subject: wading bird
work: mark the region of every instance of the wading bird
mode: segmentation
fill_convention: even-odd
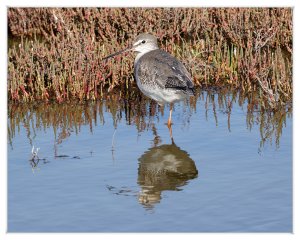
[[[140,34],[134,41],[132,46],[103,58],[102,60],[106,60],[119,54],[131,51],[137,53],[134,64],[134,76],[138,86],[142,93],[148,97],[156,101],[159,105],[170,104],[170,112],[168,122],[167,124],[172,138],[171,120],[172,116],[173,103],[184,99],[195,94],[193,82],[189,73],[180,61],[168,53],[158,47],[157,38],[150,34]]]

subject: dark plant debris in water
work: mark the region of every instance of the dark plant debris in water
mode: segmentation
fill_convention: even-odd
[[[195,85],[202,87],[213,86],[217,87],[228,86],[246,93],[257,91],[264,106],[274,108],[292,101],[292,8],[287,8],[8,8],[8,30],[11,37],[8,52],[8,93],[9,101],[16,102],[26,102],[39,100],[46,101],[54,100],[61,102],[75,99],[80,101],[101,99],[105,93],[116,89],[124,95],[136,87],[133,76],[133,54],[117,57],[109,61],[101,62],[102,58],[129,45],[138,34],[148,32],[157,36],[161,47],[181,60],[192,74]]]

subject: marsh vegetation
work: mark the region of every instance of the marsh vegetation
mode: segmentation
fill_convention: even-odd
[[[80,101],[101,99],[104,94],[116,89],[124,96],[136,86],[133,76],[133,55],[119,56],[110,61],[102,62],[102,57],[128,46],[139,33],[148,32],[157,36],[161,47],[181,60],[192,74],[195,85],[202,87],[230,87],[245,93],[257,92],[260,100],[267,107],[275,108],[291,102],[293,89],[292,82],[292,8],[287,8],[8,8],[8,28],[10,39],[8,54],[8,97],[11,102],[28,102],[37,100],[62,102],[72,100]]]

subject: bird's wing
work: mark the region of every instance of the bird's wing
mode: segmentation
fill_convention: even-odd
[[[160,50],[156,50],[144,55],[148,59],[141,62],[138,70],[138,74],[147,76],[151,76],[150,79],[148,77],[147,81],[152,81],[160,87],[163,88],[169,88],[181,90],[193,90],[194,85],[188,72],[181,62],[180,62],[174,57],[168,53]]]

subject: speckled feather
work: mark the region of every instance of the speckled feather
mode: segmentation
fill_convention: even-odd
[[[180,62],[174,57],[168,53],[160,49],[156,49],[145,54],[139,59],[135,65],[135,75],[137,79],[142,87],[149,88],[158,87],[158,88],[172,91],[181,92],[188,95],[194,95],[194,86],[190,75],[182,63]]]

